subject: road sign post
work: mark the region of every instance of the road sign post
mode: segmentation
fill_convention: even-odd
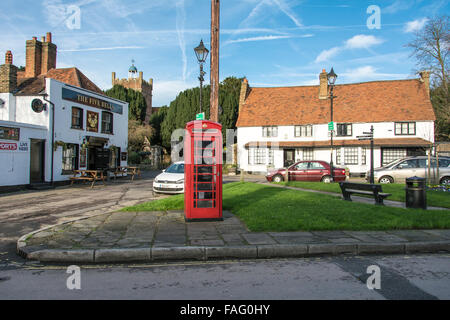
[[[369,183],[374,184],[374,142],[373,138],[374,134],[374,129],[372,124],[370,131],[371,132],[363,132],[364,135],[360,136],[357,136],[358,140],[362,141],[366,140],[370,140],[370,168],[369,179]]]

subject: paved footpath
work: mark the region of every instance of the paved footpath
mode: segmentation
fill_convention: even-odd
[[[18,242],[18,251],[23,257],[44,262],[66,262],[103,263],[137,261],[147,262],[156,261],[185,260],[249,259],[262,258],[298,257],[321,255],[352,254],[393,254],[433,252],[450,252],[450,230],[405,230],[383,231],[329,231],[299,232],[250,232],[240,220],[229,212],[224,212],[224,220],[215,222],[185,222],[183,211],[168,211],[164,212],[112,212],[78,220],[42,230],[23,236]]]

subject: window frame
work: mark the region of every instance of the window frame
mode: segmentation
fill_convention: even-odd
[[[302,161],[313,161],[314,159],[314,148],[302,148]]]
[[[358,165],[359,163],[359,152],[358,147],[345,147],[344,150],[344,165]]]
[[[62,175],[66,175],[73,174],[73,170],[78,170],[79,168],[79,151],[80,149],[78,144],[68,143],[67,143],[65,148],[63,148],[62,155]],[[71,159],[70,164],[71,162],[71,169],[69,169],[65,168],[66,163],[65,159]],[[69,157],[67,156],[66,152],[70,149],[74,148],[74,150],[73,154]]]
[[[297,137],[312,137],[313,135],[313,125],[295,125],[294,128],[294,136]],[[298,128],[298,133],[297,131]]]
[[[263,126],[262,129],[262,136],[265,137],[278,137],[278,126]]]
[[[84,129],[83,125],[84,119],[84,109],[77,107],[72,107],[71,112],[71,129],[83,130]],[[79,124],[78,126],[74,125],[74,110],[77,110],[79,113],[80,117],[76,119],[79,119]]]
[[[343,137],[351,137],[353,134],[352,123],[340,123],[336,125],[336,136]],[[345,134],[342,134],[343,129],[339,129],[345,126]],[[350,127],[350,134],[348,134],[349,129]]]
[[[401,136],[406,135],[410,136],[412,135],[416,135],[416,122],[408,122],[402,121],[404,122],[395,122],[394,125],[394,134],[397,136]],[[410,133],[411,125],[413,125],[413,133]],[[404,126],[402,125],[406,125],[406,133],[404,133]],[[400,129],[398,132],[398,125],[400,126],[399,129]]]
[[[101,116],[101,133],[108,134],[113,134],[114,122],[114,118],[113,113],[106,111],[102,111]],[[110,131],[107,131],[105,127],[105,124],[109,123],[105,121],[104,116],[105,115],[109,115],[111,120],[109,124],[110,124]]]

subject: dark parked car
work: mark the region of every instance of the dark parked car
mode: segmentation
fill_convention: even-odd
[[[289,177],[289,181],[321,181],[327,183],[331,182],[330,164],[324,161],[300,161],[288,167]],[[283,169],[277,169],[267,172],[266,179],[270,182],[280,182],[284,180],[286,169],[282,168]],[[344,168],[333,167],[334,181],[346,181],[346,173]]]

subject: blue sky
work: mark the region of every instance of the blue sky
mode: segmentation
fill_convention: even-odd
[[[439,14],[449,14],[449,0],[333,0],[221,0],[220,80],[230,76],[247,77],[251,86],[292,86],[318,84],[318,76],[322,69],[330,70],[332,66],[338,75],[338,84],[376,80],[404,79],[414,77],[415,60],[409,57],[410,50],[403,45],[413,38],[413,32],[422,28],[427,18]],[[25,41],[35,36],[39,38],[49,31],[53,33],[53,41],[58,47],[57,67],[77,67],[103,89],[111,88],[111,72],[115,70],[117,77],[125,78],[133,58],[139,71],[144,71],[144,79],[154,78],[153,105],[158,106],[170,103],[180,91],[198,85],[198,66],[193,49],[203,39],[208,49],[210,44],[210,0],[50,0],[38,1],[2,0],[0,11],[0,52],[13,51],[15,65],[25,65]],[[368,28],[367,21],[374,11],[366,12],[370,4],[380,7],[380,29]],[[209,56],[204,76],[209,84]]]

